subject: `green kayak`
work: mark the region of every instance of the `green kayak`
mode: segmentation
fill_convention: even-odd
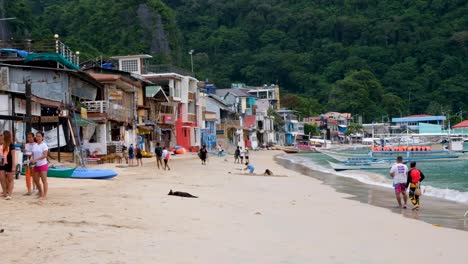
[[[47,175],[48,177],[63,178],[70,178],[76,168],[55,167],[54,167],[49,167]]]

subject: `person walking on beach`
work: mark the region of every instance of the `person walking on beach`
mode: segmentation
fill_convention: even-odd
[[[123,158],[125,159],[126,164],[130,163],[129,162],[128,157],[128,150],[126,146],[124,144],[122,147]]]
[[[420,194],[421,196],[420,183],[424,180],[425,176],[422,172],[422,171],[417,168],[416,167],[416,161],[415,163],[414,161],[410,163],[410,170],[408,171],[407,182],[407,186],[406,184],[407,189],[409,186],[409,197],[413,205],[413,210],[418,210],[420,205],[419,198]]]
[[[28,165],[26,166],[25,167],[25,175],[27,191],[24,195],[28,196],[32,194],[35,188],[35,182],[33,185],[33,171],[31,166],[29,166],[29,163],[32,157],[32,153],[35,146],[36,145],[34,133],[30,132],[31,133],[27,133],[27,137],[26,138],[27,142],[25,146],[25,153],[27,157],[27,161]]]
[[[133,161],[135,157],[134,154],[134,149],[133,144],[130,144],[130,147],[128,149],[129,165],[133,165]]]
[[[240,161],[242,165],[244,162],[245,151],[241,148],[240,151]]]
[[[11,198],[14,186],[14,173],[16,161],[15,148],[13,142],[12,136],[10,131],[4,131],[3,136],[3,146],[1,154],[3,160],[3,164],[0,164],[0,180],[4,197],[8,200],[12,199]]]
[[[217,149],[218,153],[218,157],[221,157],[224,151],[221,145],[222,144],[218,144]]]
[[[137,144],[135,149],[136,155],[137,166],[143,166],[142,157],[142,151],[139,145]]]
[[[250,175],[254,174],[255,167],[250,163],[248,162],[245,163],[246,167],[245,169],[244,167],[244,171],[247,170],[249,170],[249,174],[252,174]]]
[[[408,170],[407,166],[403,163],[403,158],[399,155],[397,158],[397,163],[393,164],[390,170],[390,175],[393,179],[393,184],[395,191],[395,196],[398,203],[399,208],[401,208],[406,209],[407,199],[406,190],[407,176]],[[401,194],[403,196],[403,200],[404,204],[402,204],[401,198]]]
[[[162,161],[163,153],[163,151],[161,147],[160,148],[160,144],[159,141],[156,145],[155,152],[156,158],[156,162],[158,169],[160,169],[160,165],[164,168]]]
[[[202,162],[202,165],[206,165],[206,162],[208,154],[207,154],[208,152],[206,148],[206,145],[203,145],[202,148],[199,153],[199,156]]]
[[[234,159],[234,163],[240,163],[240,159],[239,161],[240,155],[240,147],[238,146],[235,151],[234,155],[235,161]]]
[[[164,146],[162,152],[162,156],[164,159],[164,170],[168,169],[169,171],[170,169],[170,168],[168,164],[170,157],[170,153]]]
[[[48,169],[48,163],[47,159],[48,153],[48,146],[43,142],[43,138],[44,134],[41,132],[36,132],[36,141],[37,145],[34,146],[32,153],[32,159],[30,163],[35,164],[34,171],[34,180],[39,191],[39,199],[43,200],[47,199],[48,189],[47,173]],[[42,180],[42,185],[40,184]]]

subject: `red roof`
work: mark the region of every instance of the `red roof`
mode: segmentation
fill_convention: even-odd
[[[332,124],[336,124],[339,123],[335,120],[331,118],[327,118],[327,123]]]
[[[462,121],[463,122],[457,124],[452,127],[453,128],[468,128],[468,120],[466,120]]]

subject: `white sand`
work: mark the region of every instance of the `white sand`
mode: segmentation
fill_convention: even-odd
[[[281,153],[273,151],[251,152],[251,160],[259,173],[268,168],[276,174],[290,177],[242,176],[237,174],[242,166],[218,157],[211,157],[207,166],[202,166],[194,154],[171,159],[172,171],[157,171],[154,160],[144,159],[144,168],[115,168],[114,164],[103,165],[120,171],[118,178],[108,181],[60,179],[50,178],[50,197],[46,202],[38,203],[34,198],[21,196],[25,189],[23,178],[16,182],[16,191],[12,201],[0,200],[0,228],[6,229],[0,236],[0,263],[115,263],[402,263],[415,261],[422,263],[464,263],[468,261],[468,232],[437,227],[423,222],[406,218],[385,209],[371,206],[347,199],[341,194],[313,179],[285,169],[273,163],[273,155]],[[167,196],[169,189],[188,192],[201,198],[195,199]]]

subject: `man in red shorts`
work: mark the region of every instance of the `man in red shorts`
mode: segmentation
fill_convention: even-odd
[[[398,207],[401,208],[406,209],[407,199],[406,189],[407,177],[408,168],[407,167],[403,162],[403,158],[399,155],[397,158],[397,163],[396,163],[391,167],[390,171],[390,175],[393,179],[393,184],[395,191],[395,195],[398,203]],[[401,200],[401,196],[400,194],[404,195],[403,196],[404,205],[403,206]]]

